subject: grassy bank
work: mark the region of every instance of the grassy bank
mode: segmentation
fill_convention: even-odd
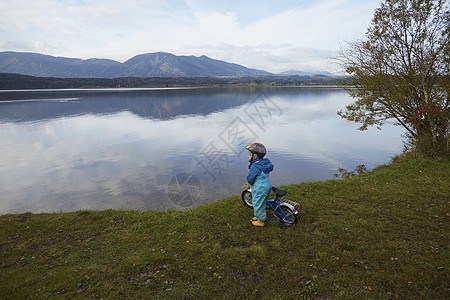
[[[289,198],[302,204],[301,219],[297,225],[286,227],[270,221],[264,229],[250,226],[251,210],[245,207],[237,196],[185,211],[82,211],[70,213],[0,215],[0,253],[1,257],[0,292],[1,298],[12,299],[37,298],[123,298],[142,299],[154,297],[181,299],[236,298],[263,298],[272,299],[313,298],[343,299],[403,298],[441,299],[450,297],[449,213],[450,177],[450,161],[412,160],[379,167],[370,173],[347,179],[287,186]]]

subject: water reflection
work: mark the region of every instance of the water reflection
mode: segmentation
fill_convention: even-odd
[[[268,146],[270,159],[276,164],[270,180],[276,185],[331,178],[338,167],[352,168],[363,163],[370,168],[388,161],[393,154],[398,153],[401,143],[399,129],[392,127],[382,131],[372,130],[363,133],[356,130],[356,126],[339,119],[335,112],[351,101],[345,90],[330,88],[289,88],[255,89],[234,89],[130,90],[112,91],[84,91],[0,92],[0,150],[3,154],[0,158],[0,213],[34,212],[116,208],[133,209],[147,209],[184,208],[216,200],[225,196],[239,193],[247,171],[247,159],[242,150],[246,142],[256,139]]]
[[[248,94],[252,89],[203,89],[176,88],[172,89],[125,89],[85,90],[49,90],[45,92],[39,91],[22,91],[12,92],[0,91],[0,102],[2,106],[0,112],[0,119],[21,122],[49,119],[65,116],[72,116],[90,114],[112,114],[124,111],[128,111],[143,118],[156,118],[162,120],[170,119],[184,115],[207,115],[215,111],[219,111],[243,104],[249,101]]]

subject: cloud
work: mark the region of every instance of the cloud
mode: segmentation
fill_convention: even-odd
[[[132,0],[63,1],[53,0],[3,0],[0,4],[0,51],[34,51],[52,55],[82,58],[101,57],[123,61],[137,54],[159,51],[163,51],[187,55],[205,55],[255,68],[276,72],[290,69],[307,68],[316,68],[329,70],[328,54],[338,50],[342,42],[363,34],[379,1],[333,0],[324,0],[311,2],[297,1],[284,1],[280,3],[269,1],[225,1],[185,0],[150,1]]]
[[[183,46],[181,51],[173,50],[180,55],[202,55],[206,53],[212,58],[236,63],[250,68],[261,69],[271,72],[277,73],[289,70],[300,70],[307,71],[311,70],[328,71],[334,72],[336,69],[333,63],[333,58],[338,52],[326,50],[311,48],[296,47],[290,44],[278,45],[277,46],[268,44],[251,46],[243,46],[221,43],[215,44],[189,44]]]

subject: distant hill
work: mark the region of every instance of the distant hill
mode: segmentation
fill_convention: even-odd
[[[338,85],[351,84],[347,78],[341,77],[313,76],[283,76],[275,75],[256,77],[131,77],[109,78],[69,78],[47,77],[37,77],[33,76],[9,73],[0,73],[0,90],[39,89],[59,89],[82,88],[137,88],[160,87],[186,87],[215,86],[283,86],[310,85]]]
[[[337,75],[331,73],[326,71],[304,71],[292,70],[291,70],[283,72],[277,74],[283,76],[317,76],[319,75],[331,77],[336,77]]]
[[[169,53],[161,52],[138,55],[122,63],[113,60],[105,59],[89,59],[85,60],[72,58],[61,57],[57,57],[35,53],[17,52],[0,52],[0,72],[43,77],[74,78],[107,78],[130,77],[251,77],[273,75],[265,71],[252,69],[236,64],[210,58],[206,56],[194,57],[196,56],[177,56]]]

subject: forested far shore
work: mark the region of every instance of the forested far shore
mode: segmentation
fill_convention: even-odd
[[[0,73],[0,90],[6,90],[29,89],[54,89],[77,88],[136,88],[159,87],[205,86],[286,86],[309,85],[346,85],[351,84],[351,79],[343,77],[331,77],[323,75],[307,76],[275,76],[253,77],[184,77],[134,77],[112,78],[67,78],[45,77],[37,77],[18,74],[4,73]]]

